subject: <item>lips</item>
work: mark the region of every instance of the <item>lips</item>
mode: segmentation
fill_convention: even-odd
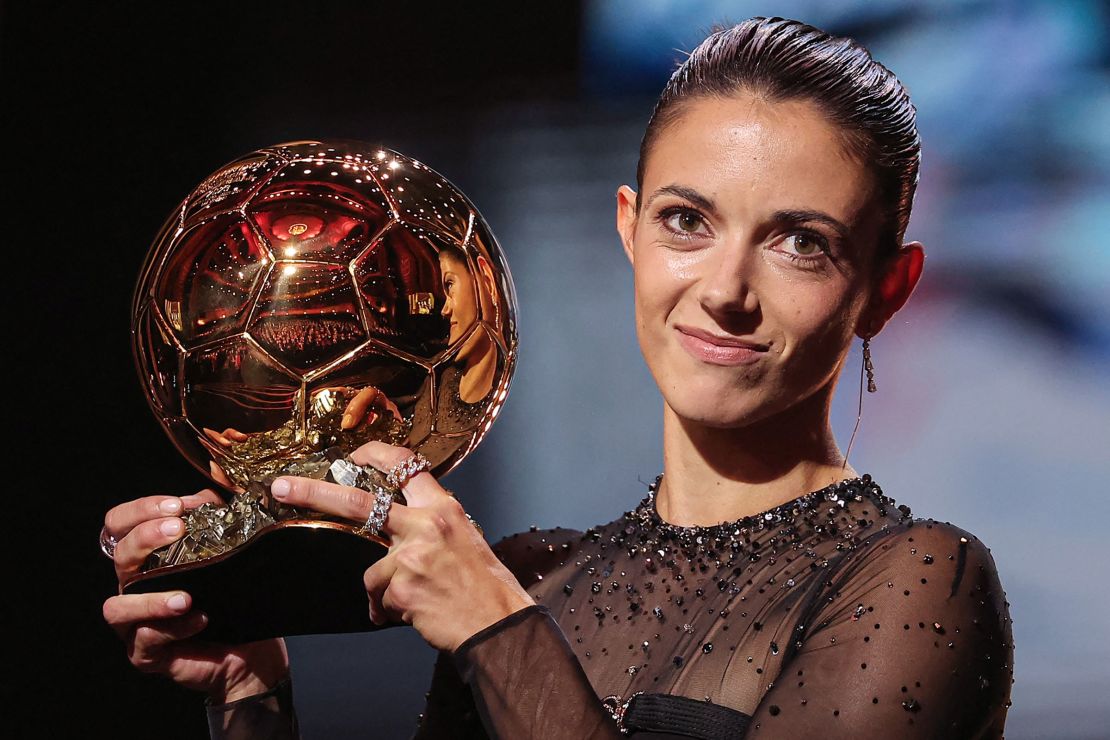
[[[722,336],[693,327],[676,325],[675,329],[679,343],[694,358],[710,364],[729,366],[750,364],[759,360],[770,349],[767,345],[735,337]]]

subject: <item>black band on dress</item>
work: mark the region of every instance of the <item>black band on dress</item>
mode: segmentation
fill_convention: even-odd
[[[645,732],[666,733],[704,740],[733,740],[744,735],[751,719],[748,715],[725,706],[677,695],[645,694],[636,694],[631,700],[623,717],[623,726],[631,732]]]

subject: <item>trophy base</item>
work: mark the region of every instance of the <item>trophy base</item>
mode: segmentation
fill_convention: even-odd
[[[238,644],[282,636],[373,631],[382,628],[370,622],[367,595],[363,585],[363,572],[388,552],[384,544],[353,533],[349,528],[331,522],[297,520],[281,522],[261,531],[246,544],[222,555],[192,563],[147,571],[126,584],[121,592],[131,594],[182,590],[192,595],[193,607],[208,614],[209,623],[197,638],[225,644]]]

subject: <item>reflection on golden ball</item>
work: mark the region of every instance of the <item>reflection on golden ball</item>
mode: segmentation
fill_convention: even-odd
[[[503,253],[474,205],[446,179],[423,164],[389,149],[356,142],[308,142],[283,143],[248,154],[207,177],[174,211],[147,255],[134,296],[132,331],[135,358],[150,405],[170,437],[192,464],[226,488],[241,490],[252,466],[268,460],[289,461],[337,444],[347,453],[368,439],[384,439],[424,452],[439,476],[456,465],[483,437],[502,405],[514,367],[517,343],[515,294]]]

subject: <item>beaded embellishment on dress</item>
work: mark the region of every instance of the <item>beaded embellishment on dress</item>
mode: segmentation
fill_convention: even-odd
[[[513,703],[500,703],[498,729],[542,728],[542,737],[571,740],[596,733],[598,723],[637,733],[719,740],[745,736],[748,727],[778,737],[818,737],[839,722],[841,732],[899,738],[908,727],[922,737],[973,736],[983,727],[1001,728],[1012,678],[1012,640],[1005,600],[988,549],[968,533],[948,523],[911,519],[909,508],[888,498],[869,474],[817,489],[761,513],[713,526],[676,526],[662,520],[655,506],[659,478],[639,504],[610,521],[584,530],[536,528],[509,536],[493,547],[545,614],[538,613],[467,649],[467,666],[476,666],[487,696],[513,695]]]
[[[622,699],[620,695],[613,694],[606,697],[601,702],[603,706],[610,714],[616,723],[621,734],[629,734],[629,729],[624,726],[624,717],[627,712],[632,699],[636,696],[645,693],[641,691],[635,693],[626,700]]]
[[[630,556],[638,551],[647,555],[649,571],[652,554],[664,555],[659,546],[674,544],[689,558],[707,554],[717,569],[733,565],[736,560],[760,561],[760,550],[777,550],[801,540],[805,535],[832,533],[851,528],[835,521],[849,502],[859,502],[867,498],[877,504],[879,517],[886,517],[887,509],[896,508],[904,520],[912,515],[908,506],[896,506],[894,500],[885,496],[870,474],[838,482],[804,495],[764,512],[717,525],[684,527],[670,524],[662,520],[657,511],[655,496],[662,477],[661,473],[649,487],[648,494],[635,509],[624,516],[628,523],[622,531],[627,538],[637,540],[628,547]],[[754,536],[767,530],[776,528],[782,530],[764,544],[757,541]]]
[[[487,409],[487,402],[494,389],[492,388],[480,399],[472,403],[465,402],[460,396],[460,383],[462,379],[462,372],[456,366],[449,366],[445,371],[441,380],[439,397],[440,419],[440,431],[452,432],[475,428]]]

